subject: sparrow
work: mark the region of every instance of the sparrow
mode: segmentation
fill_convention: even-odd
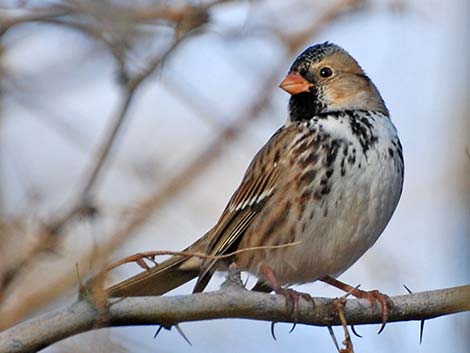
[[[184,251],[208,256],[174,256],[151,268],[108,288],[105,292],[110,296],[134,296],[161,295],[197,277],[194,292],[203,291],[215,270],[226,270],[231,263],[257,277],[259,282],[253,289],[292,295],[295,291],[285,289],[292,285],[322,280],[359,297],[375,298],[386,308],[387,302],[378,291],[364,292],[335,279],[353,264],[376,242],[392,216],[402,192],[404,164],[401,144],[387,108],[377,88],[352,56],[338,45],[326,42],[309,47],[296,58],[280,87],[291,95],[286,122],[255,155],[242,180],[215,226]]]

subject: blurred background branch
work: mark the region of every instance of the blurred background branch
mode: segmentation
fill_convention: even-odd
[[[415,288],[443,287],[468,282],[469,223],[464,220],[470,202],[469,163],[464,151],[468,143],[468,106],[464,103],[469,89],[452,80],[444,91],[442,77],[431,78],[431,72],[440,72],[441,59],[435,47],[437,33],[429,36],[429,48],[423,46],[425,33],[442,30],[444,14],[438,7],[403,1],[338,0],[334,1],[290,0],[137,1],[112,0],[0,1],[0,329],[7,328],[44,309],[70,298],[79,281],[115,258],[143,250],[172,247],[179,251],[211,226],[256,150],[285,119],[286,96],[281,96],[276,87],[287,70],[292,57],[313,42],[330,39],[359,55],[384,94],[406,147],[407,179],[401,207],[372,256],[363,261],[365,268],[354,268],[361,282],[370,277],[374,284],[413,280]],[[430,266],[425,254],[442,252],[441,260],[434,258],[433,276],[422,275]],[[453,37],[461,50],[455,27],[441,38]],[[456,7],[455,13],[445,14],[450,18],[465,12]],[[465,61],[466,53],[451,58]],[[377,57],[378,66],[368,62]],[[452,233],[451,241],[442,235]],[[447,212],[441,205],[452,205]],[[405,28],[417,33],[414,38]],[[441,229],[435,223],[442,218]]]

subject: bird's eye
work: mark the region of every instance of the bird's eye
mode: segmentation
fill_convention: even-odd
[[[323,67],[320,71],[320,76],[324,78],[328,78],[328,77],[332,76],[333,72],[331,68],[327,67]]]

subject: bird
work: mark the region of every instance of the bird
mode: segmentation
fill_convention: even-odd
[[[202,292],[216,270],[226,270],[232,262],[241,270],[256,276],[258,282],[253,289],[268,292],[273,291],[298,300],[299,293],[289,288],[293,285],[322,281],[349,292],[358,297],[378,300],[386,312],[388,298],[377,291],[365,292],[339,281],[337,277],[354,264],[377,240],[390,220],[402,193],[404,173],[404,163],[401,143],[384,101],[377,88],[358,63],[348,52],[336,44],[326,42],[307,47],[294,61],[280,87],[290,95],[287,120],[257,153],[249,165],[243,178],[214,227],[184,250],[185,255],[175,255],[151,268],[108,288],[106,292],[110,297],[161,295],[197,277],[193,292]],[[190,256],[201,253],[207,256]]]

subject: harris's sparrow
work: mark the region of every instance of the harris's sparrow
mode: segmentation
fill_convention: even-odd
[[[336,45],[326,42],[308,48],[298,56],[280,87],[291,94],[287,121],[258,152],[249,166],[241,182],[215,226],[185,250],[214,256],[235,253],[232,257],[220,259],[180,256],[174,256],[154,267],[109,288],[106,292],[112,296],[160,295],[198,276],[194,291],[198,292],[204,289],[215,270],[226,269],[228,264],[235,262],[239,268],[255,275],[259,280],[257,288],[269,288],[281,293],[284,286],[321,280],[345,289],[352,288],[334,279],[361,257],[376,241],[389,221],[398,203],[402,190],[404,166],[401,145],[385,104],[376,87],[354,59],[343,49]]]

